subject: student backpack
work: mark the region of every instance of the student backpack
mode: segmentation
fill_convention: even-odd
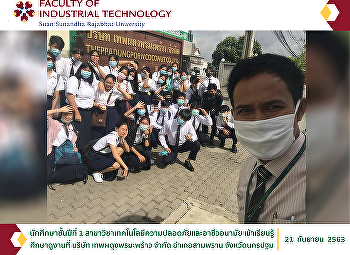
[[[55,149],[52,153],[54,154],[54,163],[52,168],[48,168],[47,182],[52,190],[53,189],[52,184],[56,183],[67,184],[71,184],[79,181],[87,182],[88,176],[87,172],[83,165],[82,166],[81,157],[79,153],[73,150],[74,148],[72,142],[68,139],[63,143]]]

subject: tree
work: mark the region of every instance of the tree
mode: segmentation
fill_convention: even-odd
[[[240,36],[237,40],[234,36],[228,36],[230,37],[226,37],[223,41],[219,42],[214,51],[212,55],[212,60],[213,58],[212,64],[217,68],[218,68],[221,61],[223,59],[228,62],[234,63],[241,59],[242,55],[244,40],[244,36]],[[254,40],[253,47],[253,54],[261,54],[262,52],[260,43],[256,40]]]
[[[289,57],[303,73],[305,77],[306,75],[306,50],[304,49],[299,57],[295,58],[296,57]],[[305,49],[305,46],[304,47]]]

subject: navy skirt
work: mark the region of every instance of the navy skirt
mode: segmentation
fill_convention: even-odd
[[[89,172],[93,173],[94,172],[99,171],[99,172],[109,167],[110,167],[116,162],[114,158],[112,153],[102,154],[104,153],[94,152],[90,152],[87,159],[86,163],[89,169]]]
[[[80,114],[82,118],[81,122],[74,120],[74,125],[78,132],[77,147],[78,148],[80,152],[90,140],[92,140],[92,129],[91,122],[92,114],[91,109],[86,109],[78,108]]]
[[[119,115],[115,107],[114,106],[112,107],[107,107],[106,125],[104,134],[106,134],[114,130],[117,123],[120,119],[119,120]]]

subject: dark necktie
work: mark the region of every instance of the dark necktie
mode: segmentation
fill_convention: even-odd
[[[180,131],[181,125],[178,125],[177,130],[175,143],[175,147],[176,151],[179,145],[180,135]]]
[[[70,77],[73,76],[74,76],[74,65],[75,61],[72,60],[72,64],[70,72]]]
[[[165,114],[163,112],[163,118],[162,119],[161,126],[163,126],[165,117]]]
[[[265,192],[265,185],[267,181],[272,175],[263,165],[260,165],[257,169],[257,180],[256,187],[251,197],[246,217],[247,220],[250,216],[250,219],[248,223],[252,223],[257,222],[258,217],[259,217],[262,206],[262,204],[258,207],[254,214],[251,216],[256,206],[259,202]]]
[[[192,125],[193,123],[193,127],[196,131],[195,123],[196,121],[196,117],[194,115],[194,119]]]

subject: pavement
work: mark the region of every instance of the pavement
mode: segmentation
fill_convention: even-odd
[[[137,173],[129,173],[128,177],[123,180],[106,181],[96,184],[90,175],[86,185],[82,182],[66,185],[54,184],[55,190],[47,189],[47,223],[125,223],[129,224],[136,223],[169,223],[173,224],[194,223],[237,223],[237,215],[238,211],[235,191],[241,166],[249,154],[239,143],[237,144],[238,152],[235,154],[230,151],[232,140],[227,138],[225,148],[219,148],[219,141],[216,136],[212,147],[201,147],[196,160],[191,162],[196,171],[190,172],[182,165],[190,152],[179,153],[178,159],[174,164],[164,167],[158,154],[162,150],[161,146],[152,151],[152,165],[150,170]],[[223,88],[224,102],[231,107],[225,94],[227,89]],[[305,129],[306,124],[305,117],[301,124],[301,130]]]

